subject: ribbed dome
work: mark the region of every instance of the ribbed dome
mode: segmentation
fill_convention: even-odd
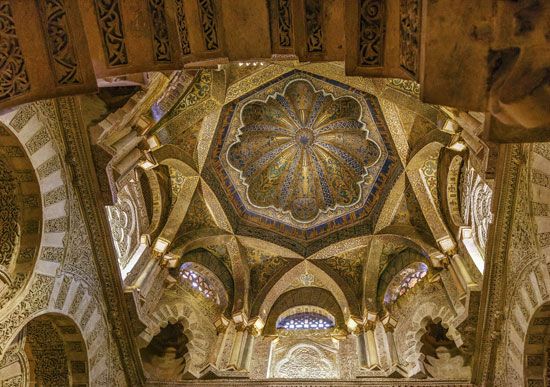
[[[289,212],[295,220],[306,223],[314,220],[320,212],[340,206],[350,206],[361,198],[361,185],[367,174],[367,168],[377,162],[381,152],[377,145],[368,138],[368,132],[361,120],[361,106],[354,98],[345,96],[339,98],[322,91],[317,91],[309,81],[300,79],[289,82],[282,93],[268,97],[266,101],[251,101],[243,107],[241,118],[242,122],[237,139],[228,150],[228,162],[240,172],[240,178],[247,187],[248,200],[254,205],[260,207],[272,207],[283,212]]]

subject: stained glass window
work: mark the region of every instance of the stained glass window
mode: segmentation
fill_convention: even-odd
[[[192,289],[203,294],[207,298],[215,299],[214,291],[211,285],[206,278],[199,273],[188,266],[184,264],[180,269],[180,280],[185,283],[189,285]]]
[[[319,330],[326,329],[334,327],[334,322],[328,317],[318,313],[312,312],[304,312],[300,313],[293,314],[282,319],[277,323],[277,329],[298,330]]]
[[[394,302],[401,296],[411,289],[427,275],[428,270],[428,266],[421,262],[415,262],[402,270],[393,278],[388,287],[384,297],[385,304]]]

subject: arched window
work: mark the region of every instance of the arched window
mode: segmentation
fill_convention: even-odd
[[[217,298],[213,288],[211,284],[206,277],[197,271],[193,269],[192,265],[187,264],[183,264],[180,268],[180,281],[188,286],[192,289],[200,293],[207,298],[215,300],[217,302]]]
[[[333,328],[335,325],[335,320],[333,316],[322,308],[311,306],[298,306],[300,307],[295,307],[288,310],[279,316],[276,326],[277,329],[294,330],[321,330]]]
[[[278,322],[277,327],[278,329],[297,330],[308,330],[306,329],[317,330],[326,329],[334,327],[334,322],[330,320],[327,316],[312,312],[306,312],[302,313],[298,313],[287,317]]]
[[[428,274],[428,266],[424,263],[420,262],[416,262],[409,265],[399,272],[391,281],[384,296],[384,303],[388,304],[396,301],[397,299],[415,286]]]

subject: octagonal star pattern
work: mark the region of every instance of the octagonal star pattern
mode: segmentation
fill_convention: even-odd
[[[361,198],[361,184],[368,174],[368,167],[375,164],[382,153],[376,143],[368,139],[368,133],[361,119],[361,106],[357,100],[349,96],[338,97],[316,90],[308,80],[298,79],[287,84],[283,93],[269,96],[266,101],[251,101],[244,106],[241,115],[242,124],[236,141],[228,149],[228,160],[230,165],[239,171],[241,180],[247,187],[247,198],[253,206],[271,207],[282,213],[289,213],[297,222],[312,222],[322,211],[326,212],[339,206],[351,206]]]
[[[401,168],[397,154],[376,97],[333,80],[299,70],[294,70],[258,87],[223,106],[211,152],[211,161],[217,182],[214,190],[229,203],[237,222],[244,222],[248,228],[260,226],[262,230],[304,241],[313,240],[341,228],[364,222],[375,209],[380,207],[380,197],[393,182],[397,170]]]

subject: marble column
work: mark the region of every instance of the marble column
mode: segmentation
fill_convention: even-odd
[[[245,370],[250,371],[251,359],[254,352],[255,336],[254,328],[249,328],[248,334],[245,346],[245,349],[243,353],[243,357],[242,368]]]
[[[217,336],[214,348],[209,357],[209,363],[213,365],[217,368],[219,368],[222,360],[224,350],[229,334],[228,326],[228,322],[226,323],[227,320],[220,318],[215,324],[216,326]]]
[[[236,328],[228,366],[228,368],[237,370],[240,369],[243,341],[245,338],[245,328],[242,323],[236,327]]]
[[[157,260],[151,257],[145,267],[140,274],[132,287],[136,289],[139,289],[141,297],[145,297],[150,287],[154,282],[154,277],[161,268],[160,267]]]
[[[465,265],[462,258],[459,254],[454,254],[451,260],[451,264],[456,270],[464,284],[465,288],[471,288],[477,286],[475,282],[472,278]]]
[[[390,324],[385,324],[384,327],[386,334],[389,350],[390,359],[391,363],[391,366],[395,366],[399,364],[399,357],[396,346],[394,335],[394,326]]]
[[[367,367],[368,365],[367,355],[366,344],[364,338],[364,333],[361,329],[361,331],[357,332],[356,339],[357,347],[359,358],[359,362],[361,366]]]
[[[369,369],[373,369],[379,367],[379,362],[374,331],[375,327],[375,322],[367,322],[364,326],[364,331],[363,335],[365,343],[366,350],[367,356],[367,365]]]
[[[459,296],[460,300],[466,296],[466,290],[454,265],[450,263],[449,263],[444,266],[448,269],[450,276],[458,291]]]

